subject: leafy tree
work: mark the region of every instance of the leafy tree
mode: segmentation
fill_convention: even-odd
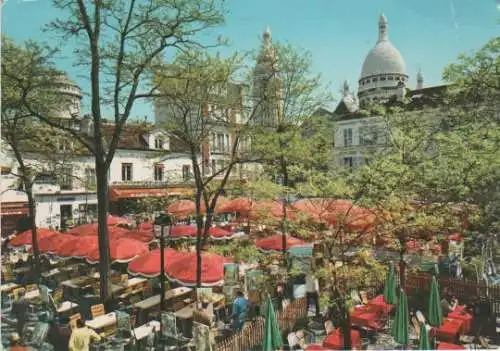
[[[131,0],[105,1],[63,0],[54,0],[53,5],[67,15],[49,24],[48,29],[61,35],[62,42],[67,42],[70,38],[76,40],[77,46],[74,52],[76,58],[75,65],[86,67],[90,83],[91,124],[87,129],[84,135],[79,131],[66,127],[39,111],[27,101],[23,101],[29,112],[50,125],[66,131],[88,149],[95,158],[97,185],[99,235],[101,300],[107,301],[109,294],[109,240],[106,221],[108,210],[108,171],[116,150],[122,130],[131,113],[134,104],[139,100],[153,97],[156,89],[152,78],[153,70],[167,53],[203,46],[197,35],[223,22],[221,1],[215,0],[161,0],[150,2]],[[111,107],[115,128],[108,146],[104,141],[102,128],[104,107]]]
[[[2,134],[2,144],[4,144],[5,155],[12,155],[15,160],[17,170],[12,173],[19,178],[21,187],[27,195],[32,235],[32,244],[34,259],[34,270],[36,279],[40,279],[40,269],[36,222],[36,208],[33,191],[33,185],[38,174],[44,172],[61,176],[71,176],[61,173],[61,168],[66,162],[69,152],[61,152],[61,144],[70,145],[70,140],[67,134],[61,133],[46,125],[41,124],[33,119],[33,111],[25,106],[26,101],[36,109],[36,113],[51,116],[69,103],[66,99],[55,92],[57,81],[61,73],[51,68],[50,63],[51,50],[28,41],[24,46],[18,46],[6,37],[2,37],[2,116],[1,120]],[[37,153],[35,158],[32,153]]]

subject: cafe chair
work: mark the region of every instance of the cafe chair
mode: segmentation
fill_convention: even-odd
[[[98,304],[96,305],[92,305],[91,308],[91,313],[92,319],[94,319],[100,316],[106,315],[105,314],[104,304]]]
[[[63,301],[63,290],[60,288],[58,288],[54,290],[52,294],[52,297],[56,305],[60,305]]]

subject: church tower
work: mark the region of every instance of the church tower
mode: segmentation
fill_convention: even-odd
[[[424,88],[424,77],[422,72],[419,68],[419,70],[417,74],[417,81],[416,90],[419,90]]]
[[[271,31],[268,27],[263,34],[262,45],[253,72],[253,89],[252,94],[255,111],[254,112],[253,122],[263,126],[272,127],[277,125],[283,111],[281,102],[282,92],[282,81],[278,70],[277,55],[272,43]]]

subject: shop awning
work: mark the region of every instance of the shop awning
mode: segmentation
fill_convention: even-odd
[[[175,196],[188,195],[192,194],[192,189],[176,188],[110,188],[110,201],[117,201],[121,199],[146,198],[144,197],[156,197]]]
[[[25,215],[28,215],[29,211],[28,210],[28,204],[23,202],[23,203],[16,202],[10,203],[3,203],[3,201],[0,205],[0,214],[3,216]]]

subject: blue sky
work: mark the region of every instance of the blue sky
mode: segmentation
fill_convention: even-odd
[[[423,71],[426,85],[440,84],[442,69],[461,53],[478,49],[494,36],[499,35],[499,25],[500,11],[499,0],[227,0],[226,25],[213,31],[212,36],[221,35],[230,38],[232,51],[250,50],[258,47],[261,34],[268,24],[275,40],[287,42],[312,53],[314,71],[322,74],[326,82],[331,83],[332,92],[337,93],[342,82],[347,79],[355,89],[364,58],[377,40],[377,24],[379,15],[384,12],[389,22],[389,38],[405,58],[407,72],[410,76],[410,87],[415,86],[415,74],[420,67]],[[41,31],[42,26],[58,16],[57,10],[53,9],[50,0],[4,0],[2,12],[2,32],[19,42],[28,39],[46,40],[54,46],[62,43],[58,40]],[[63,69],[85,89],[88,85],[71,65],[71,59],[65,58],[57,63]],[[148,116],[149,121],[153,121],[153,111],[149,105],[143,104],[134,107],[134,116]],[[70,54],[70,48],[62,46],[63,53]]]

